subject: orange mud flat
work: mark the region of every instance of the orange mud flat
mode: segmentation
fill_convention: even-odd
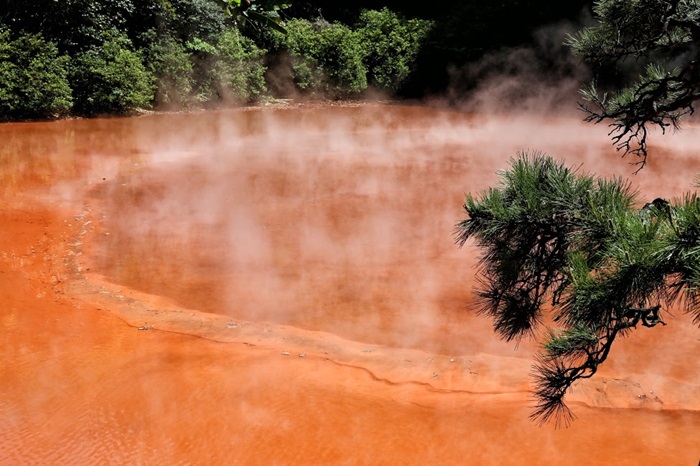
[[[470,247],[457,251],[452,241],[451,228],[461,217],[463,193],[486,189],[518,149],[534,147],[601,174],[625,176],[632,169],[609,153],[604,132],[569,119],[479,118],[429,108],[369,105],[215,112],[0,126],[0,298],[0,376],[0,464],[229,464],[258,465],[357,464],[378,465],[527,464],[696,465],[700,459],[700,381],[697,358],[700,334],[684,313],[667,316],[668,327],[641,330],[616,345],[607,364],[595,378],[576,385],[567,399],[577,418],[568,429],[530,423],[530,363],[537,344],[524,341],[518,350],[497,340],[484,318],[475,316],[472,290],[478,251]],[[696,130],[692,128],[658,148],[666,163],[653,163],[632,180],[645,198],[680,195],[700,168]]]

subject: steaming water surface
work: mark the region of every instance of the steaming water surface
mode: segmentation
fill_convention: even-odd
[[[691,433],[700,430],[698,365],[687,356],[698,352],[697,328],[679,312],[668,327],[644,331],[618,344],[600,377],[571,394],[581,419],[566,433],[538,429],[527,421],[529,363],[535,344],[525,341],[517,352],[494,336],[486,319],[475,316],[472,289],[478,250],[455,248],[451,229],[462,217],[463,193],[480,191],[497,182],[497,173],[518,150],[538,149],[605,176],[628,176],[633,169],[610,152],[605,129],[582,124],[575,118],[481,117],[421,107],[395,106],[336,106],[158,115],[135,118],[6,125],[1,128],[2,213],[6,229],[2,237],[4,293],[9,304],[2,315],[5,382],[0,382],[0,463],[78,463],[93,457],[96,463],[240,464],[462,464],[467,453],[483,464],[556,464],[581,452],[571,445],[595,444],[600,458],[616,458],[615,464],[690,464],[700,458]],[[657,141],[656,154],[649,167],[632,179],[642,200],[678,195],[689,188],[700,163],[695,143],[699,131],[691,126],[683,134]],[[233,343],[222,345],[164,331],[173,315],[179,320],[177,331]],[[643,422],[650,427],[646,441],[629,437],[629,430]],[[598,426],[598,416],[606,416],[612,425]],[[545,462],[540,455],[542,449],[552,452]],[[64,441],[49,435],[64,431]]]
[[[346,108],[200,114],[195,117],[162,116],[140,122],[130,152],[138,154],[133,170],[111,175],[92,192],[103,204],[101,222],[106,233],[98,238],[95,268],[119,284],[172,298],[184,307],[252,321],[267,321],[334,333],[352,340],[452,354],[479,350],[471,343],[475,325],[485,329],[483,320],[474,321],[471,289],[477,250],[456,250],[451,231],[463,214],[460,208],[465,191],[478,192],[495,182],[495,175],[519,149],[539,148],[591,171],[595,166],[587,159],[606,148],[606,137],[591,145],[594,132],[578,121],[504,121],[500,126],[465,115],[411,107]],[[680,180],[666,187],[664,197],[690,186],[688,172],[672,170]],[[631,172],[631,168],[617,159],[617,173]]]
[[[354,340],[396,346],[412,346],[439,352],[464,351],[467,338],[463,330],[470,301],[471,251],[457,252],[451,236],[465,188],[470,189],[466,175],[477,170],[489,177],[469,146],[470,120],[464,116],[439,113],[427,116],[424,109],[343,108],[334,111],[298,110],[263,113],[216,113],[199,115],[195,121],[168,117],[149,120],[157,136],[145,138],[147,144],[135,148],[146,168],[125,176],[110,177],[92,192],[101,201],[103,233],[97,242],[95,267],[117,283],[173,298],[182,306],[251,321],[268,321],[332,333]],[[430,120],[437,115],[446,127],[431,128]]]

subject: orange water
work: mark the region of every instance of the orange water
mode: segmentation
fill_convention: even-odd
[[[569,399],[578,419],[569,429],[539,428],[529,422],[529,364],[535,344],[525,341],[517,352],[494,336],[486,319],[475,316],[471,292],[478,251],[454,247],[450,230],[462,217],[463,194],[487,188],[518,149],[536,148],[605,175],[629,175],[631,168],[609,151],[604,130],[569,119],[481,118],[421,107],[361,106],[216,112],[1,126],[0,272],[2,376],[0,380],[0,464],[562,464],[695,464],[700,457],[696,434],[700,430],[697,328],[680,312],[664,328],[644,329],[617,345],[600,376],[575,388]],[[692,127],[683,134],[657,141],[657,159],[632,180],[646,198],[677,195],[689,186],[700,165]]]

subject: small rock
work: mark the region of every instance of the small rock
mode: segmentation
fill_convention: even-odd
[[[450,363],[454,363],[456,360],[453,358],[451,358],[450,361]]]
[[[284,351],[286,352],[282,352],[281,355],[285,356],[289,356],[290,354],[291,353]]]
[[[304,352],[301,352],[299,355],[300,358],[303,358],[307,356],[308,355]]]

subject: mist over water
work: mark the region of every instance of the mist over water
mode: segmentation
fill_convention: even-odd
[[[131,146],[122,150],[135,155],[102,178],[96,170],[90,196],[100,199],[101,231],[96,240],[94,268],[118,284],[171,298],[184,307],[250,321],[265,321],[333,333],[351,340],[451,354],[462,354],[502,345],[502,350],[513,355],[511,346],[494,342],[487,320],[475,317],[472,289],[478,252],[470,246],[461,251],[454,246],[451,229],[464,215],[461,205],[465,192],[478,192],[497,182],[497,174],[519,150],[542,150],[575,166],[609,176],[626,176],[634,169],[612,152],[601,129],[571,118],[545,119],[516,114],[508,118],[471,115],[420,107],[364,106],[201,113],[196,115],[162,115],[135,120]],[[677,194],[691,184],[690,173],[657,163],[632,180],[643,190],[662,195],[650,187],[662,179],[663,197]]]
[[[650,165],[639,174],[611,148],[605,127],[584,124],[576,117],[536,117],[521,112],[491,117],[417,106],[367,105],[243,110],[2,126],[0,134],[7,142],[0,152],[5,233],[0,235],[2,290],[8,304],[0,315],[5,378],[0,382],[0,462],[19,458],[62,463],[93,457],[131,463],[290,464],[407,463],[462,464],[467,456],[479,464],[560,464],[563,457],[578,465],[610,460],[617,464],[686,464],[692,458],[700,388],[697,365],[689,355],[698,353],[697,328],[678,310],[667,327],[640,330],[617,343],[598,377],[576,387],[569,398],[580,419],[566,432],[538,428],[529,422],[529,364],[536,342],[523,342],[518,350],[497,339],[487,318],[477,316],[473,290],[479,251],[469,244],[459,251],[453,242],[452,227],[463,218],[463,194],[480,192],[498,181],[497,174],[519,150],[541,150],[589,173],[628,177],[640,193],[640,205],[656,197],[675,197],[690,189],[700,165],[697,143],[700,129],[690,124],[675,136],[654,136]],[[88,281],[100,277],[118,299],[136,290],[151,298],[143,306],[161,311],[171,299],[184,317],[185,336],[138,324],[125,325],[108,306],[62,290],[59,269],[76,257]],[[278,324],[289,326],[276,340],[251,333],[241,342],[222,344],[191,337],[208,317],[197,311],[223,316],[233,333],[262,322],[260,335]],[[638,425],[647,425],[649,436],[629,438]]]

